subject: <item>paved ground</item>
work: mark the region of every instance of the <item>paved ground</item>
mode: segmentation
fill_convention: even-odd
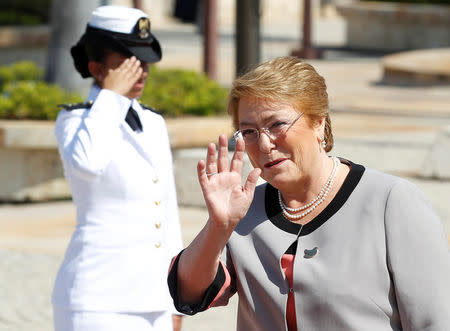
[[[48,331],[52,329],[52,314],[50,302],[50,295],[54,279],[75,224],[75,210],[71,201],[60,201],[47,203],[16,205],[0,205],[0,283],[0,331]],[[235,329],[237,302],[234,297],[228,307],[218,308],[193,317],[188,317],[184,319],[183,331],[227,331]],[[207,217],[207,212],[202,208],[184,207],[179,209],[182,222],[183,240],[186,245],[192,240],[202,227]]]
[[[326,79],[328,83],[336,137],[345,156],[386,171],[395,172],[412,180],[425,192],[442,218],[449,236],[450,208],[447,201],[450,194],[450,181],[421,177],[420,170],[423,166],[414,156],[429,148],[441,127],[450,124],[450,87],[417,87],[413,88],[386,86],[379,83],[381,79],[380,54],[360,53],[345,50],[342,46],[344,41],[343,34],[345,27],[340,20],[331,19],[316,22],[314,40],[325,49],[325,59],[310,61]],[[0,307],[0,330],[16,331],[29,330],[46,331],[51,329],[50,291],[57,270],[74,225],[74,208],[70,202],[54,202],[50,203],[23,205],[0,205]],[[193,26],[171,25],[155,31],[164,48],[164,60],[161,65],[168,67],[181,67],[201,70],[201,40]],[[236,300],[229,307],[215,310],[193,317],[186,318],[183,330],[233,330],[235,322]],[[261,57],[265,59],[287,54],[298,45],[296,32],[285,26],[265,27]],[[234,50],[230,30],[225,27],[221,32],[219,59],[218,80],[224,85],[229,85],[234,75],[233,65]],[[204,223],[206,216],[205,209],[182,206],[180,211],[185,244],[189,243]],[[365,142],[359,151],[343,148],[346,141],[353,145]],[[391,146],[389,142],[395,141],[402,150],[394,149],[388,155],[383,152]],[[34,56],[39,60],[44,58],[38,52]]]

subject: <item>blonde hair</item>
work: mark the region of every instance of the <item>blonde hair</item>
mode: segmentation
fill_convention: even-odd
[[[240,99],[244,97],[248,97],[265,100],[272,102],[287,102],[293,106],[297,111],[302,112],[311,120],[313,124],[317,123],[320,119],[325,118],[325,122],[324,137],[326,141],[326,146],[325,151],[328,152],[332,149],[334,143],[329,113],[328,96],[326,89],[326,84],[324,78],[318,74],[312,66],[295,57],[287,56],[281,57],[262,63],[249,72],[234,80],[229,94],[227,110],[232,117],[234,126],[237,130],[239,124],[238,113],[238,107]]]

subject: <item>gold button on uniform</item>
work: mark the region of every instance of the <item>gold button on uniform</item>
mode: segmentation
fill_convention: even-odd
[[[158,178],[154,178],[153,181],[153,183],[156,183],[154,184],[158,183]]]
[[[160,223],[159,221],[155,223],[155,226],[158,230],[161,226],[161,221]]]
[[[162,201],[155,201],[156,206],[159,206],[161,202]]]
[[[159,242],[155,243],[155,247],[158,248],[162,247],[161,246],[161,244],[162,243]]]

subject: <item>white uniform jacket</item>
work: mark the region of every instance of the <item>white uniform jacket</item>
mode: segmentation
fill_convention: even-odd
[[[120,311],[134,312],[167,310],[172,306],[166,281],[170,258],[180,250],[182,245],[170,147],[166,125],[161,116],[140,106],[136,100],[131,100],[108,90],[101,90],[95,85],[89,94],[89,100],[95,100],[90,109],[61,110],[56,121],[55,131],[66,177],[70,185],[77,212],[77,224],[56,279],[52,300],[54,304],[73,310]],[[143,132],[134,132],[124,120],[131,103],[138,114],[143,126]]]

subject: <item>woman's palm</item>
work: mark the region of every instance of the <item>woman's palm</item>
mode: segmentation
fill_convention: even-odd
[[[255,169],[250,173],[244,186],[242,186],[242,179],[241,175],[244,152],[244,143],[241,139],[237,142],[235,151],[230,166],[228,166],[228,150],[226,137],[223,135],[219,137],[219,154],[216,164],[215,149],[215,145],[211,143],[208,147],[207,162],[199,161],[198,168],[198,172],[199,180],[209,214],[210,219],[225,227],[235,227],[240,220],[245,216],[252,201],[257,180],[260,173],[260,169]]]

